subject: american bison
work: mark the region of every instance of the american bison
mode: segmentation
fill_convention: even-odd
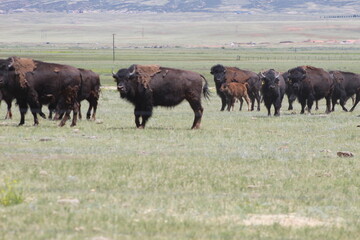
[[[210,73],[214,76],[214,80],[216,88],[216,91],[220,98],[222,103],[221,110],[222,112],[225,108],[227,103],[226,96],[220,90],[220,88],[223,83],[236,82],[243,83],[248,82],[248,94],[251,101],[251,110],[254,110],[255,99],[257,102],[257,110],[260,111],[260,93],[261,83],[259,77],[256,73],[250,71],[244,70],[234,67],[226,67],[222,65],[218,64],[212,67]]]
[[[355,102],[350,110],[351,113],[353,111],[360,100],[360,75],[351,72],[335,71],[330,71],[330,73],[333,77],[335,85],[334,90],[332,97],[332,111],[334,111],[335,105],[338,99],[339,101],[340,99],[340,104],[342,107],[343,111],[348,111],[346,107],[345,106],[346,101],[354,95],[356,96]]]
[[[296,95],[295,95],[291,86],[290,85],[288,77],[289,73],[287,71],[283,73],[282,72],[282,76],[285,82],[286,87],[285,92],[286,95],[288,99],[288,110],[293,110],[293,103],[296,99]]]
[[[201,75],[194,72],[152,65],[139,65],[135,64],[127,68],[120,69],[117,73],[113,73],[113,77],[116,82],[118,91],[120,92],[120,97],[125,99],[132,103],[135,107],[134,113],[135,117],[135,123],[137,128],[145,128],[146,122],[152,115],[153,107],[158,106],[172,107],[177,105],[185,99],[188,101],[195,114],[192,129],[196,129],[200,127],[201,120],[203,113],[203,108],[201,104],[201,93],[203,93],[204,97],[208,98],[210,93],[206,79]],[[140,122],[140,117],[143,120]]]
[[[298,99],[301,105],[301,114],[305,113],[305,108],[307,104],[309,114],[311,113],[311,109],[314,102],[323,98],[327,99],[326,100],[326,113],[331,113],[331,99],[334,86],[333,80],[329,73],[321,68],[317,68],[312,66],[299,66],[288,71],[289,75],[289,83]]]
[[[76,116],[78,107],[77,100],[77,93],[80,87],[81,81],[80,71],[74,67],[52,63],[48,63],[26,58],[11,57],[5,60],[0,60],[0,87],[4,88],[14,96],[19,106],[21,117],[19,125],[25,124],[25,116],[29,105],[34,118],[34,125],[38,125],[37,113],[44,117],[46,116],[41,112],[41,106],[57,102],[60,110],[66,113],[59,126],[63,126],[69,117],[72,110],[74,111],[74,115],[71,126],[76,125]]]
[[[270,110],[272,105],[274,106],[274,116],[280,116],[280,111],[282,103],[286,88],[286,85],[284,80],[283,75],[273,69],[271,69],[266,71],[259,74],[262,81],[262,87],[261,89],[263,97],[264,103],[268,111],[268,116],[272,115],[271,114]]]
[[[235,101],[237,98],[240,102],[240,107],[239,109],[241,112],[243,103],[243,98],[244,98],[246,102],[248,107],[248,111],[250,111],[250,100],[248,95],[247,90],[248,83],[229,82],[231,83],[223,83],[220,88],[220,91],[225,94],[226,97],[228,102],[227,103],[227,110],[230,111],[230,109],[233,105]]]

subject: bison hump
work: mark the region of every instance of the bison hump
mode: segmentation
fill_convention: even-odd
[[[27,85],[26,73],[31,72],[33,72],[36,68],[36,64],[33,59],[25,58],[12,57],[12,61],[11,65],[13,66],[15,70],[15,74],[19,76],[20,87],[25,88]]]
[[[138,80],[145,88],[149,88],[149,83],[152,77],[156,74],[160,72],[161,72],[160,66],[158,65],[136,65],[136,66],[135,70],[138,77]]]

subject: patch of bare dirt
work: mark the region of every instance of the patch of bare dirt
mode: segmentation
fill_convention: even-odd
[[[327,222],[312,218],[297,216],[293,214],[286,214],[268,215],[254,214],[250,214],[243,222],[243,224],[247,226],[256,226],[260,225],[265,226],[276,224],[278,224],[285,227],[310,227],[327,226],[334,225],[330,222]]]

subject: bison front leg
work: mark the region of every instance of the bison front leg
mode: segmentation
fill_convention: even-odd
[[[326,112],[328,115],[331,111],[331,96],[330,95],[326,97]],[[317,100],[316,102],[318,102]]]
[[[271,116],[271,107],[272,103],[270,102],[265,102],[265,106],[266,106],[268,112],[268,116]]]
[[[299,98],[299,101],[301,105],[301,112],[299,113],[304,114],[305,113],[306,101],[306,99],[302,99],[300,100]]]
[[[275,111],[274,116],[280,116],[281,102],[280,96],[274,103],[274,107]]]
[[[311,110],[314,102],[314,98],[310,96],[307,100],[308,113],[311,114]]]
[[[5,119],[12,119],[11,105],[11,101],[9,105],[9,103],[7,103],[7,113],[5,117]]]
[[[21,117],[20,118],[20,123],[18,124],[19,126],[24,125],[25,121],[25,114],[27,113],[28,109],[28,107],[26,103],[22,102],[20,103],[19,101],[19,109]]]
[[[224,111],[225,108],[227,104],[227,98],[226,97],[222,92],[220,96],[222,105],[220,111]]]
[[[137,107],[136,106],[134,111],[135,119],[135,123],[137,128],[140,128],[141,124],[140,125],[141,110]]]

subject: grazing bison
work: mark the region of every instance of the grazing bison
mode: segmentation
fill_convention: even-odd
[[[259,74],[262,81],[262,87],[261,89],[265,105],[268,111],[268,116],[272,115],[271,114],[270,110],[272,105],[274,106],[274,116],[280,116],[280,110],[282,102],[285,92],[286,88],[286,84],[285,81],[283,77],[280,73],[275,71],[274,69],[271,69],[266,71]]]
[[[236,82],[243,83],[248,82],[248,94],[251,101],[251,110],[254,110],[255,99],[257,102],[257,110],[260,111],[260,95],[261,81],[259,80],[259,76],[255,73],[250,71],[242,70],[238,68],[234,67],[225,67],[219,64],[212,67],[210,73],[213,75],[217,93],[221,99],[222,104],[221,111],[224,110],[228,101],[227,100],[225,94],[220,91],[220,88],[223,83]]]
[[[194,112],[195,116],[192,129],[199,128],[203,112],[203,108],[201,104],[201,92],[207,99],[210,95],[206,79],[201,75],[194,72],[163,67],[156,65],[133,65],[128,68],[121,69],[116,73],[112,74],[117,84],[117,88],[120,93],[120,97],[125,99],[132,103],[135,107],[134,111],[136,128],[144,128],[148,119],[152,116],[153,106],[159,106],[171,107],[177,105],[186,99],[189,103]],[[140,118],[142,118],[142,122],[140,124]]]
[[[309,114],[311,113],[311,109],[314,102],[322,98],[326,98],[326,113],[330,113],[331,102],[331,98],[334,86],[333,80],[329,73],[320,68],[309,66],[299,66],[288,71],[289,75],[288,77],[290,85],[302,107],[301,114],[305,113],[305,106],[307,105]]]
[[[353,111],[360,100],[360,75],[351,72],[335,71],[330,71],[330,73],[334,80],[335,85],[334,90],[332,97],[332,111],[334,111],[335,105],[338,99],[339,101],[340,99],[340,104],[342,107],[343,111],[348,111],[346,107],[345,106],[346,101],[354,95],[356,96],[355,102],[350,110],[351,113]]]
[[[0,91],[0,103],[3,99],[7,105],[7,112],[5,116],[5,119],[11,119],[12,117],[11,106],[12,108],[12,102],[14,98],[6,89],[1,88]]]
[[[82,100],[86,100],[89,102],[89,106],[86,117],[89,121],[90,118],[95,121],[96,117],[96,113],[98,102],[100,90],[100,80],[99,75],[90,70],[83,69],[79,68],[81,75],[82,80],[81,83],[81,87],[79,92],[78,99],[79,104],[80,104]],[[79,105],[79,119],[83,118],[82,117],[81,112],[81,105]],[[93,112],[91,116],[91,111],[93,108]]]
[[[71,126],[76,125],[76,116],[78,107],[77,100],[77,93],[80,87],[81,81],[80,71],[76,68],[70,66],[43,62],[25,58],[12,57],[5,60],[0,60],[0,86],[7,90],[15,97],[20,110],[21,118],[19,125],[25,124],[25,116],[29,105],[34,118],[34,126],[39,124],[37,116],[38,112],[42,117],[46,117],[41,111],[41,105],[57,103],[60,110],[66,114],[59,125],[63,126],[69,117],[72,110],[74,111],[74,115]]]
[[[246,102],[248,107],[248,111],[250,111],[250,100],[248,95],[247,90],[248,83],[229,82],[231,83],[223,83],[220,88],[220,91],[225,94],[226,97],[228,102],[227,103],[227,110],[230,111],[231,105],[232,107],[234,103],[236,98],[240,101],[240,107],[239,109],[241,112],[243,103],[243,98],[244,98]]]

